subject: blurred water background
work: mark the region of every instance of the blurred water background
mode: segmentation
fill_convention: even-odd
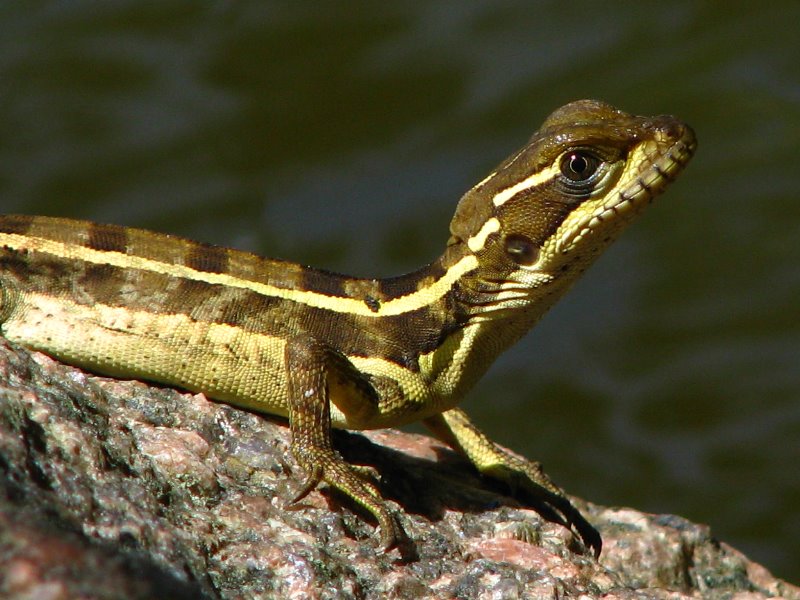
[[[800,581],[800,173],[800,2],[571,2],[489,1],[370,3],[160,0],[6,2],[0,4],[0,211],[78,217],[150,228],[360,275],[398,275],[436,257],[446,240],[448,223],[459,196],[526,140],[550,111],[571,100],[593,96],[640,114],[674,113],[693,124],[700,139],[699,154],[678,183],[613,247],[533,333],[499,361],[464,405],[495,439],[545,463],[549,473],[569,491],[596,502],[678,514],[711,525],[713,533],[795,583]]]

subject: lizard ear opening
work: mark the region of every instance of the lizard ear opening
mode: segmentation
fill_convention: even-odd
[[[540,249],[530,238],[520,234],[510,234],[505,238],[504,245],[505,251],[510,258],[517,264],[523,266],[530,266],[536,263],[539,257]]]

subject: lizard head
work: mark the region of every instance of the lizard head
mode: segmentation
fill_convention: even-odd
[[[450,226],[452,244],[463,244],[477,259],[478,266],[468,281],[486,312],[528,304],[553,295],[556,289],[564,289],[615,239],[625,226],[675,178],[691,158],[696,146],[694,132],[685,124],[672,116],[642,117],[628,114],[599,101],[583,100],[568,104],[551,114],[523,148],[504,161],[487,177],[462,197]]]

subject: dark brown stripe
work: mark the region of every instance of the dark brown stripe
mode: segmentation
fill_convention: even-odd
[[[215,273],[226,273],[229,261],[228,252],[225,248],[207,244],[195,243],[186,256],[186,266],[199,271]]]
[[[231,291],[226,299],[220,299],[216,304],[215,321],[237,327],[241,327],[261,334],[270,334],[275,326],[274,324],[282,321],[281,311],[284,307],[284,301],[279,298],[261,295],[250,291],[238,290],[238,293]]]
[[[428,286],[443,277],[446,273],[446,269],[440,261],[437,261],[428,265],[417,271],[405,275],[383,279],[378,282],[380,291],[383,297],[387,300],[408,295],[417,291],[422,287]]]
[[[218,308],[218,322],[234,326],[241,326],[246,319],[248,314],[257,310],[262,311],[266,310],[277,303],[270,303],[268,298],[261,296],[257,296],[253,293],[244,293],[242,300],[232,299],[220,304]]]
[[[184,314],[191,315],[194,319],[210,322],[219,322],[216,312],[213,308],[219,306],[220,302],[218,297],[223,288],[217,284],[210,284],[205,282],[183,278],[176,279],[172,278],[164,288],[164,296],[160,304],[152,306],[151,311],[163,314]]]
[[[439,345],[443,330],[446,326],[441,317],[435,310],[424,308],[414,312],[381,319],[381,330],[376,332],[376,338],[367,350],[367,356],[379,356],[396,363],[413,372],[419,372],[419,355],[433,351]],[[354,353],[365,350],[361,348]]]
[[[100,251],[115,252],[125,253],[128,245],[128,236],[124,227],[117,225],[90,223],[88,231],[88,239],[85,245],[89,248]]]
[[[274,312],[276,308],[284,306],[284,300],[277,297],[267,296],[248,290],[183,278],[177,280],[171,279],[167,284],[161,283],[161,301],[145,303],[143,307],[152,312],[162,314],[185,314],[198,321],[225,324],[251,331],[262,333],[271,333],[274,326],[282,322],[281,316]]]
[[[346,291],[344,285],[345,285],[346,277],[322,270],[309,268],[305,268],[302,272],[300,281],[301,289],[319,293],[329,296],[336,297],[347,297],[350,295]]]
[[[512,232],[506,232],[525,236],[531,240],[536,246],[540,246],[557,231],[564,219],[573,211],[579,203],[580,197],[573,201],[573,197],[567,196],[558,179],[554,179],[529,190],[522,191],[498,208],[497,215],[502,223],[517,223],[521,225]],[[533,214],[537,218],[530,218]]]
[[[16,280],[19,289],[43,292],[54,295],[63,294],[70,294],[72,290],[72,277],[77,263],[72,262],[66,263],[62,259],[46,254],[12,250],[0,247],[0,273],[5,278]]]
[[[24,215],[5,215],[0,217],[0,233],[19,234],[24,234],[28,232],[35,218],[35,217]]]
[[[128,281],[128,271],[108,264],[100,264],[82,263],[83,274],[77,277],[77,282],[80,290],[89,293],[93,302],[117,306],[124,302],[122,291]]]

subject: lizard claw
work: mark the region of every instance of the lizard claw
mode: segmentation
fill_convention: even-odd
[[[323,469],[320,467],[314,467],[308,474],[305,480],[296,494],[289,502],[289,506],[296,504],[306,497],[309,493],[315,489],[322,480],[323,476]]]

